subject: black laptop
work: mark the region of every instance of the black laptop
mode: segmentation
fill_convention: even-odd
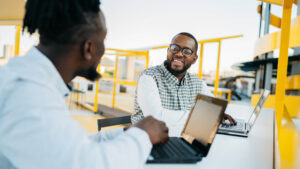
[[[187,119],[184,127],[180,137],[170,137],[169,141],[165,144],[160,143],[153,146],[150,156],[148,158],[147,163],[195,163],[199,161],[208,154],[211,145],[218,129],[218,127],[222,119],[227,105],[227,101],[222,99],[215,98],[200,94],[196,96],[195,104],[191,110]]]

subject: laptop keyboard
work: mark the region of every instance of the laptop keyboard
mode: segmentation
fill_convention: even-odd
[[[220,124],[220,128],[225,129],[236,130],[240,130],[240,131],[244,130],[244,123],[242,122],[237,121],[237,124],[235,125],[231,125],[227,124],[223,126],[221,125]]]
[[[160,143],[155,145],[154,146],[151,152],[151,155],[155,158],[171,158],[169,157],[177,158],[181,158],[189,156],[193,156],[197,155],[197,152],[190,147],[180,138],[179,138],[171,137],[168,142],[165,144]]]

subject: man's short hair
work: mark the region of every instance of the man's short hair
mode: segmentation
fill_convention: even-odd
[[[198,43],[195,37],[191,34],[187,32],[182,32],[178,34],[175,36],[181,35],[189,37],[193,39],[195,43],[195,51],[193,52],[197,52],[198,48]]]
[[[43,44],[71,44],[78,43],[81,39],[92,35],[96,31],[99,26],[95,20],[99,18],[100,4],[100,0],[27,0],[25,8],[26,10],[23,22],[23,32],[27,27],[27,31],[32,35],[37,30],[40,36],[40,42]]]

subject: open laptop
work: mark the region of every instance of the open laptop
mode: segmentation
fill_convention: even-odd
[[[180,137],[170,137],[168,142],[165,144],[160,143],[153,146],[150,156],[148,158],[147,163],[195,163],[199,161],[208,154],[208,152],[216,134],[219,125],[224,115],[225,110],[227,105],[227,101],[222,99],[215,98],[199,94],[196,98],[195,104],[191,110],[187,119],[184,127]]]
[[[239,136],[248,137],[248,135],[258,116],[259,115],[262,108],[270,93],[270,91],[268,90],[264,90],[259,100],[252,113],[247,123],[245,120],[238,119],[234,119],[237,121],[237,125],[231,125],[233,126],[227,125],[223,125],[225,126],[220,125],[219,128],[218,133],[221,134],[225,134]]]

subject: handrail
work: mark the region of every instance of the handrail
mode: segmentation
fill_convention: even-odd
[[[271,52],[277,49],[279,49],[280,43],[280,41],[281,31],[280,31],[269,34],[265,34],[267,35],[263,36],[255,42],[254,57]],[[300,16],[297,16],[292,22],[290,30],[289,46],[287,47],[291,48],[298,47],[300,46],[300,38],[299,34],[300,30]]]

